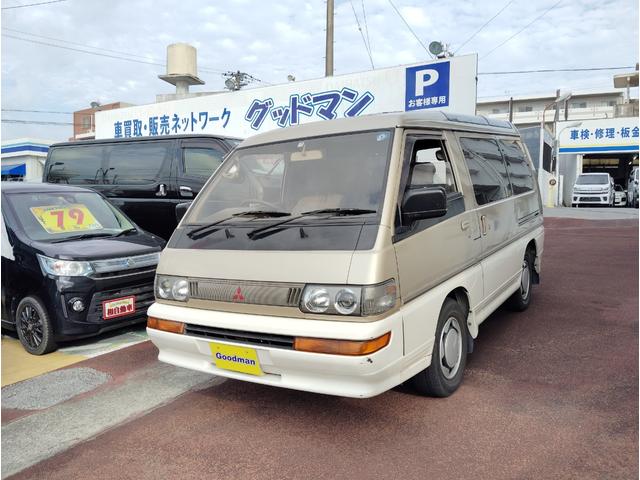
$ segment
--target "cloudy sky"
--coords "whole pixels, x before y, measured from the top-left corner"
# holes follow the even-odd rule
[[[48,0],[3,0],[2,5],[2,140],[26,136],[62,141],[72,135],[72,126],[7,122],[11,120],[70,123],[73,116],[62,113],[15,112],[10,110],[69,112],[88,107],[91,101],[142,104],[154,102],[157,93],[173,93],[175,88],[156,77],[164,72],[165,59],[167,44],[184,41],[198,47],[199,75],[207,84],[191,91],[223,89],[223,71],[240,69],[269,84],[285,83],[288,73],[303,81],[324,76],[325,0],[227,0],[223,2],[187,0],[62,0],[37,6],[10,8]],[[393,8],[394,4],[425,46],[434,39],[448,43],[456,54],[479,53],[478,97],[554,92],[556,88],[579,89],[611,89],[613,71],[502,75],[490,75],[486,73],[518,70],[634,66],[638,59],[638,2],[634,0],[497,0],[442,2],[411,0],[335,0],[335,75],[350,73],[379,68],[424,61],[430,57]],[[362,38],[368,34],[371,61]],[[499,15],[467,42],[484,24],[501,11]]]

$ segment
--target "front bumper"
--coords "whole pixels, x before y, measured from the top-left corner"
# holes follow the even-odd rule
[[[88,278],[82,282],[76,281],[70,287],[52,286],[51,293],[53,301],[57,306],[55,315],[54,336],[57,341],[76,339],[99,334],[107,331],[146,321],[147,308],[154,302],[153,279],[153,273],[147,273],[143,275],[135,276],[124,284],[121,278],[114,281],[94,281]],[[135,311],[129,314],[113,318],[105,318],[103,310],[103,302],[130,296],[135,297]],[[76,313],[71,307],[72,299],[81,299],[85,305],[85,310]]]
[[[609,194],[593,193],[573,193],[572,198],[572,204],[579,205],[579,204],[602,205],[609,205],[611,202],[611,198]]]
[[[189,334],[176,334],[147,328],[149,337],[159,350],[159,360],[181,367],[230,378],[263,384],[319,393],[350,397],[373,397],[403,382],[429,365],[431,351],[417,349],[411,356],[405,356],[403,350],[402,313],[397,312],[377,322],[365,323],[307,320],[212,311],[154,303],[147,312],[150,316],[202,326],[286,336],[297,336],[353,340],[365,340],[378,337],[390,331],[391,339],[387,346],[372,354],[361,356],[344,356],[296,351],[291,349],[243,343],[215,338],[206,338]],[[216,368],[210,348],[211,341],[231,345],[254,348],[264,375],[259,376]]]

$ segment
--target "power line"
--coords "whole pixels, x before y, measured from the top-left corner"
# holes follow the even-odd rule
[[[559,1],[546,10],[540,15],[510,37],[495,47],[487,53],[481,58],[485,58],[502,46],[518,35],[525,30],[534,23],[543,17],[552,10],[556,8],[564,0],[559,0]]]
[[[120,56],[97,52],[90,51],[66,46],[61,45],[57,45],[50,43],[32,39],[24,38],[10,34],[2,33],[2,36],[23,41],[47,46],[55,48],[63,49],[87,54],[92,55],[138,63],[162,67],[166,67],[166,64],[148,61],[138,60],[132,58],[128,58]],[[221,74],[224,72],[220,71],[214,70],[201,67],[200,70],[205,72]]]
[[[37,110],[15,109],[8,109],[2,108],[3,113],[4,112],[11,112],[32,113],[53,114],[62,114],[69,115],[74,113],[72,112],[53,111],[41,110]]]
[[[478,75],[500,75],[517,74],[540,73],[565,72],[580,72],[591,71],[614,70],[623,70],[634,69],[636,66],[624,66],[620,67],[600,67],[578,68],[550,69],[523,70],[517,71],[509,71],[487,72],[478,72]]]
[[[89,51],[76,48],[53,44],[36,40],[24,38],[8,34],[2,33],[2,36],[10,38],[28,42],[47,46],[57,48],[88,54],[98,56],[123,60],[131,62],[163,67],[167,65],[154,62],[145,61],[102,53]]]
[[[388,0],[388,1],[393,8],[404,23],[405,25],[413,35],[423,48],[431,58],[434,58],[427,48],[417,35],[413,30],[405,19],[400,12],[396,7],[392,1],[393,0]]]
[[[8,119],[2,118],[1,121],[3,123],[29,124],[42,125],[57,125],[72,126],[75,124],[71,122],[62,122],[48,121],[30,120]],[[80,125],[79,123],[74,125]]]
[[[363,41],[366,50],[370,60],[372,69],[375,69],[370,49],[365,38],[364,33],[361,27],[353,2],[353,0],[350,0],[350,2],[354,16],[356,20],[357,26]]]
[[[15,9],[20,8],[49,4],[58,3],[66,1],[67,0],[51,0],[49,1],[36,3],[19,5],[7,7],[2,7],[1,10]]]
[[[454,53],[456,54],[471,40],[490,23],[506,9],[509,5],[513,3],[514,0],[511,0],[506,4],[490,19],[486,22],[458,47]]]
[[[364,0],[361,0],[362,9],[366,35],[369,51],[371,54],[371,45],[368,28],[366,13],[365,8]]]
[[[29,36],[55,41],[61,43],[79,46],[96,50],[99,50],[139,58],[148,59],[147,56],[140,55],[114,50],[91,46],[84,43],[73,42],[65,40],[41,35],[9,28],[3,27],[3,30]]]

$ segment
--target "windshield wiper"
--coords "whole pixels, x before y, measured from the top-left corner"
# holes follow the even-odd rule
[[[67,237],[59,239],[53,240],[48,243],[59,243],[69,241],[79,240],[91,238],[106,237],[111,237],[114,235],[107,233],[96,233],[92,234],[85,234]]]
[[[376,210],[356,208],[329,208],[325,209],[322,209],[305,212],[302,213],[302,215],[310,215],[329,214],[333,214],[336,216],[351,216],[367,214],[376,213]]]
[[[131,228],[123,230],[122,231],[118,233],[113,235],[113,237],[118,237],[126,235],[133,232],[135,232],[138,230],[135,228]]]
[[[222,228],[212,228],[218,225],[238,217],[256,217],[260,216],[267,217],[281,217],[291,215],[287,212],[259,210],[252,210],[254,211],[239,212],[215,222],[203,225],[189,232],[187,236],[192,239],[198,239],[220,230]]]
[[[246,235],[252,240],[254,240],[274,234],[281,230],[277,228],[306,216],[327,215],[326,219],[332,216],[341,216],[362,215],[364,214],[377,213],[373,210],[354,208],[331,208],[329,209],[322,209],[305,212],[282,221],[267,225],[253,230]]]

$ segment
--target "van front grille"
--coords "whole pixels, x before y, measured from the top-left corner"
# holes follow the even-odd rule
[[[281,335],[233,330],[190,324],[185,324],[185,334],[213,340],[220,340],[229,341],[252,345],[286,349],[293,349],[294,337]]]
[[[190,298],[194,299],[233,303],[277,306],[294,307],[298,306],[304,286],[303,284],[293,284],[215,279],[189,279],[189,290]]]

